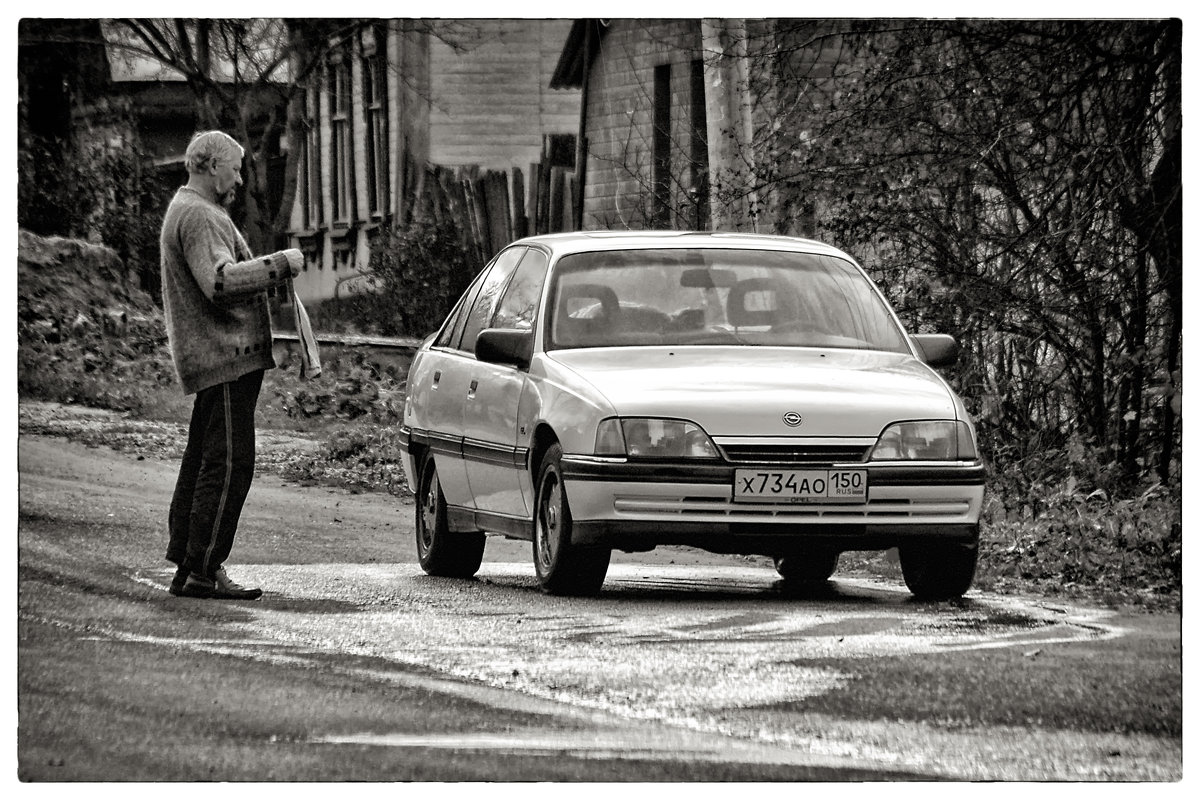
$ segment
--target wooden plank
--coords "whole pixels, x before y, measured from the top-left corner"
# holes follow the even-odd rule
[[[478,183],[478,175],[479,171],[477,167],[464,167],[459,170],[461,184],[467,203],[476,256],[481,264],[487,261],[490,250],[490,241],[486,204]]]
[[[439,183],[443,193],[442,202],[443,216],[442,221],[450,223],[457,227],[460,233],[460,240],[465,246],[469,246],[473,240],[464,196],[459,182],[452,171],[447,169],[440,169],[439,174]]]
[[[507,173],[500,171],[491,171],[486,174],[481,182],[483,191],[489,229],[489,258],[512,240],[511,219],[508,198],[508,186]]]
[[[477,251],[478,233],[471,192],[469,190],[469,180],[461,173],[456,173],[454,181],[456,192],[456,198],[461,198],[461,210],[454,215],[461,227],[464,245],[473,256]]]
[[[485,178],[483,173],[477,173],[473,178],[471,184],[480,242],[480,255],[485,262],[493,252],[492,239],[492,233]]]
[[[563,232],[563,213],[565,170],[561,167],[551,167],[549,210],[549,232]]]
[[[513,214],[512,219],[513,235],[514,239],[524,238],[528,235],[528,217],[526,211],[523,174],[519,167],[513,167],[511,175],[512,187],[512,206]]]
[[[574,209],[575,195],[577,188],[576,178],[574,172],[564,172],[564,183],[562,217],[562,228],[563,232],[576,230]]]
[[[436,180],[434,184],[438,190],[432,198],[431,204],[434,218],[439,226],[449,220],[453,221],[459,219],[459,210],[456,206],[456,198],[453,188],[452,177],[447,170],[435,169]]]
[[[529,168],[530,179],[529,186],[529,193],[526,201],[528,219],[530,227],[530,233],[535,235],[543,232],[539,224],[539,212],[541,181],[541,163],[531,162]]]
[[[544,233],[551,232],[550,220],[551,198],[551,169],[547,166],[548,162],[544,149],[540,173],[539,205],[538,209],[539,225],[539,232]]]

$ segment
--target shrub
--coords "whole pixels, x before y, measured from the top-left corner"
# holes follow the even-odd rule
[[[160,188],[146,178],[140,155],[129,143],[117,148],[94,148],[65,152],[63,143],[29,136],[18,154],[18,225],[40,235],[87,238],[97,238],[115,251],[131,273],[137,276],[142,288],[157,298],[159,291],[158,234],[164,206],[169,197],[155,194]]]
[[[340,301],[338,313],[344,320],[352,320],[358,329],[387,335],[422,337],[436,329],[481,267],[463,245],[457,225],[430,221],[417,221],[381,232],[372,243],[367,282],[370,290]]]
[[[288,418],[296,420],[318,419],[357,420],[382,425],[399,424],[402,420],[405,391],[405,381],[371,364],[358,354],[352,354],[347,359],[330,359],[319,377],[301,382],[290,376],[284,379],[274,375],[266,389],[278,400],[281,409]],[[291,365],[283,363],[280,371],[287,371]]]
[[[406,492],[397,427],[363,427],[334,432],[316,454],[291,461],[281,470],[284,477],[299,481],[341,486],[356,491],[382,490],[399,495]]]
[[[1132,487],[1122,471],[1078,440],[1070,440],[1063,449],[1052,450],[1018,461],[1008,461],[990,477],[982,522],[981,585],[1013,579],[1032,583],[1047,592],[1077,593],[1086,589],[1115,603],[1178,605],[1182,586],[1182,487],[1153,483]]]
[[[18,390],[22,396],[142,413],[157,404],[159,393],[177,394],[161,313],[146,293],[136,288],[119,256],[111,248],[58,237],[44,238],[20,229],[17,270],[21,290],[17,299],[18,339]]]
[[[61,339],[23,337],[18,350],[18,391],[21,396],[144,414],[160,403],[160,394],[177,394],[174,371],[161,329],[155,324],[148,329],[132,324],[120,338],[87,329]]]

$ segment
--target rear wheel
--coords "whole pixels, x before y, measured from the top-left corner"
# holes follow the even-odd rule
[[[486,536],[483,531],[450,532],[446,502],[442,492],[433,455],[428,453],[422,462],[416,499],[416,542],[420,566],[427,574],[444,577],[472,577],[481,565]]]
[[[905,544],[899,548],[900,565],[905,583],[916,599],[935,601],[954,599],[960,597],[970,588],[976,569],[978,553],[978,543],[945,542]]]
[[[798,583],[823,582],[829,579],[836,569],[840,554],[835,551],[816,550],[798,554],[774,557],[775,569],[785,581]]]
[[[536,573],[540,585],[547,593],[559,595],[594,595],[600,592],[611,559],[611,549],[599,547],[581,547],[571,542],[572,519],[561,470],[561,446],[556,443],[547,450],[540,466],[536,485],[533,554]]]

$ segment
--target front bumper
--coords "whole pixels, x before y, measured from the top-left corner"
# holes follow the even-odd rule
[[[854,464],[868,470],[868,500],[860,504],[805,504],[733,502],[732,495],[734,469],[749,465],[633,464],[625,461],[584,456],[565,456],[562,466],[573,519],[573,541],[585,545],[602,545],[630,551],[646,550],[665,543],[694,546],[716,552],[777,554],[818,546],[842,550],[878,550],[917,540],[977,541],[985,474],[980,463],[922,465]]]

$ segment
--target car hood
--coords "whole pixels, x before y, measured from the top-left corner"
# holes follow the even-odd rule
[[[892,421],[911,419],[956,419],[956,404],[951,390],[928,366],[911,356],[897,353],[789,348],[705,347],[665,348],[613,348],[554,351],[546,355],[591,386],[619,416],[660,416],[693,420],[714,436],[875,437]],[[789,411],[801,415],[802,423],[789,427],[782,419]]]

